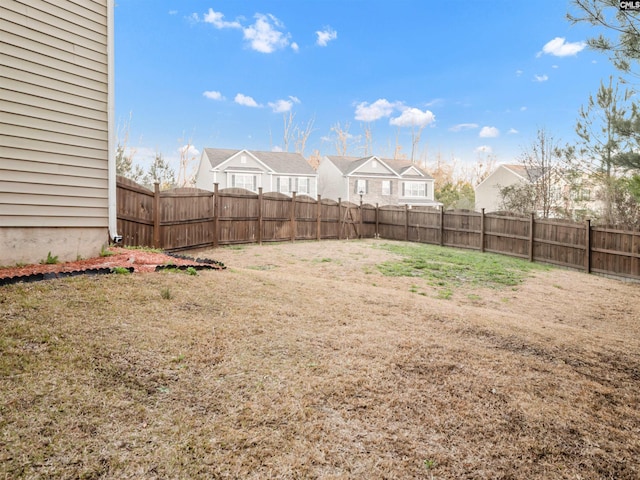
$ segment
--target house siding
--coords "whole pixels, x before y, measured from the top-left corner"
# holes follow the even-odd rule
[[[523,182],[523,179],[503,166],[499,166],[496,170],[485,179],[482,183],[477,186],[475,190],[476,206],[477,212],[484,208],[486,213],[494,212],[500,210],[502,200],[500,194],[500,189],[514,184]]]
[[[0,186],[0,237],[6,243],[0,254],[0,263],[28,260],[29,253],[19,245],[32,235],[43,235],[49,246],[56,237],[63,242],[58,246],[61,259],[90,255],[108,240],[109,214],[109,41],[108,22],[112,6],[108,0],[57,0],[53,2],[41,0],[3,0],[0,6]],[[71,252],[63,252],[70,235],[81,235],[85,240]],[[38,241],[26,241],[38,249]],[[42,231],[42,227],[50,227],[55,230]]]

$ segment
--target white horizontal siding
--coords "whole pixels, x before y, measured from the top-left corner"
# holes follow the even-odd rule
[[[11,227],[108,227],[108,83],[107,0],[1,0],[0,12],[0,225]]]
[[[59,163],[49,162],[26,162],[21,160],[0,158],[0,171],[8,172],[10,171],[36,174],[41,173],[49,175],[68,176],[86,178],[94,178],[103,179],[104,175],[100,170],[89,168],[82,166],[64,165]],[[9,178],[8,173],[5,178],[6,181]],[[96,173],[100,176],[95,177]]]
[[[25,162],[21,167],[25,171],[30,171],[30,167],[26,162],[35,162],[46,164],[61,165],[78,166],[98,170],[103,170],[108,167],[98,158],[91,158],[74,156],[67,154],[59,154],[34,150],[28,150],[17,148],[1,147],[0,167],[4,160],[12,159]]]
[[[55,206],[63,205],[70,206],[77,206],[97,208],[103,208],[103,199],[94,197],[69,197],[65,196],[61,197],[46,196],[30,194],[0,193],[0,204],[8,205],[10,202],[14,205],[32,205]]]
[[[47,196],[58,197],[91,197],[107,199],[107,191],[106,187],[102,189],[92,187],[61,185],[53,184],[47,187]],[[43,189],[43,185],[29,181],[29,182],[3,181],[0,176],[0,192],[9,193],[20,193],[40,195]]]
[[[30,127],[36,130],[45,130],[49,132],[61,133],[70,136],[95,140],[99,140],[103,142],[101,148],[106,149],[108,138],[107,132],[97,128],[88,128],[84,125],[76,125],[70,124],[60,121],[60,114],[56,115],[57,120],[42,118],[42,115],[26,115],[0,111],[0,123],[7,125],[13,125],[17,127]]]
[[[3,0],[2,4],[3,12],[2,18],[24,26],[48,38],[57,38],[85,48],[91,48],[97,51],[104,51],[101,45],[106,45],[107,30],[106,25],[106,7],[104,11],[104,22],[92,22],[83,15],[77,15],[63,8],[64,2],[49,3],[41,0]]]

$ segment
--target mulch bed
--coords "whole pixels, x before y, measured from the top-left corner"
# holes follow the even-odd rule
[[[190,267],[197,270],[208,269],[222,269],[227,268],[220,262],[207,259],[196,259],[185,256],[166,253],[116,247],[112,247],[107,251],[110,255],[70,262],[51,264],[38,264],[0,268],[0,286],[13,283],[26,282],[80,275],[94,275],[112,273],[118,267],[127,269],[131,272],[152,272],[170,268],[185,270]]]

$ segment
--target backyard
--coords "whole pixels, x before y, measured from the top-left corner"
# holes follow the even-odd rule
[[[223,262],[227,270],[170,271],[73,278],[0,286],[0,478],[227,478],[258,479],[270,478],[599,479],[638,479],[640,473],[640,285],[486,254],[400,242],[369,239],[238,246],[189,253]]]

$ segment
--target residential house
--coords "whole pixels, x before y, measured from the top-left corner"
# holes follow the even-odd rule
[[[0,97],[0,265],[37,262],[47,257],[48,252],[62,260],[75,260],[79,257],[96,256],[111,239],[118,240],[115,201],[116,194],[113,113],[113,0],[81,0],[53,2],[42,0],[1,0],[0,6],[0,61],[1,80]]]
[[[196,187],[212,191],[215,182],[220,189],[229,188],[242,188],[256,193],[260,187],[266,192],[279,192],[290,196],[294,192],[298,195],[307,195],[315,198],[317,194],[317,175],[315,171],[302,155],[297,153],[255,151],[228,149],[204,148],[196,176]]]
[[[528,170],[524,165],[512,164],[504,164],[499,166],[481,182],[475,187],[475,206],[477,211],[484,209],[486,213],[498,211],[502,210],[502,199],[500,189],[518,184],[533,183],[540,177],[540,170]]]
[[[534,184],[547,179],[549,187],[549,217],[568,217],[576,219],[580,219],[591,214],[601,208],[600,203],[592,193],[593,187],[587,176],[570,179],[567,172],[557,169],[550,169],[544,178],[540,168],[528,168],[524,165],[514,164],[504,164],[499,166],[475,188],[476,210],[484,208],[486,213],[503,210],[503,199],[501,195],[501,188],[517,185]],[[538,212],[541,216],[543,208],[538,208]]]
[[[339,199],[356,203],[360,202],[383,205],[437,206],[441,203],[434,201],[434,179],[420,167],[410,161],[380,158],[376,156],[368,156],[363,158],[342,156],[326,156],[321,159],[318,169],[318,176],[320,193],[324,198]]]

